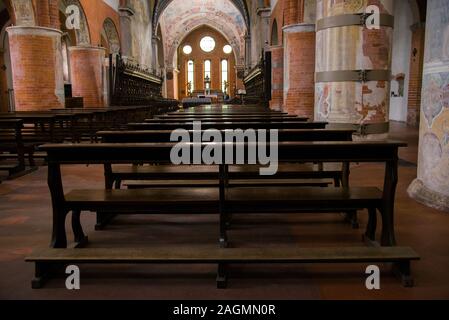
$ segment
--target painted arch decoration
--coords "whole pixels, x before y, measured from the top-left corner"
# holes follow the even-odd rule
[[[166,8],[170,5],[172,1],[177,1],[175,0],[156,0],[154,9],[153,14],[153,30],[157,30],[157,26],[160,18]],[[244,20],[245,24],[247,30],[250,30],[250,17],[246,0],[227,0],[231,2],[240,13]],[[184,2],[190,3],[195,1],[190,0]]]
[[[241,12],[231,0],[171,0],[159,17],[158,25],[161,29],[164,36],[164,51],[167,55],[163,58],[168,66],[174,65],[177,49],[187,35],[196,29],[202,26],[208,26],[216,30],[221,33],[233,48],[237,63],[243,63],[244,59],[244,37],[248,30],[244,17]]]

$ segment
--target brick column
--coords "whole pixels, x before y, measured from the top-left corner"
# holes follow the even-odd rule
[[[409,189],[410,196],[418,201],[431,207],[449,212],[449,62],[447,58],[447,45],[442,37],[445,29],[446,42],[449,28],[446,13],[449,9],[449,3],[445,0],[429,0],[427,4],[427,18],[423,80],[421,112],[420,137],[418,168],[418,176]]]
[[[419,127],[420,119],[421,93],[422,85],[422,75],[424,55],[425,23],[418,23],[412,26],[412,48],[410,66],[410,79],[409,83],[408,106],[407,121],[408,125],[415,127]]]
[[[58,30],[49,28],[39,27],[9,27],[7,30],[9,38],[12,71],[15,100],[15,107],[16,111],[32,111],[45,110],[64,107],[65,103],[64,92],[64,85],[62,69],[61,38],[62,33]]]
[[[282,45],[280,46],[271,46],[272,60],[272,94],[271,92],[272,99],[270,102],[270,108],[276,110],[283,110],[283,97],[284,93],[283,89],[284,85],[283,80],[283,72],[284,72],[283,68],[284,50]]]
[[[76,97],[84,97],[84,105],[86,108],[103,107],[105,106],[106,99],[104,91],[105,86],[103,73],[104,71],[104,67],[105,49],[100,47],[81,46],[69,47],[72,85],[72,94]]]
[[[283,79],[284,85],[284,111],[301,116],[306,116],[313,120],[314,116],[314,90],[315,83],[314,79],[315,67],[315,24],[300,24],[290,25],[283,28],[284,40],[284,75]]]

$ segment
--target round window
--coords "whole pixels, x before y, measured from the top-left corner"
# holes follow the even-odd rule
[[[215,48],[215,41],[212,37],[208,36],[205,37],[201,39],[200,44],[201,49],[205,52],[212,52]]]
[[[229,45],[225,45],[223,48],[223,52],[226,54],[230,54],[232,51],[232,47]]]
[[[189,45],[187,45],[183,47],[183,53],[187,55],[188,55],[192,53],[192,47]]]

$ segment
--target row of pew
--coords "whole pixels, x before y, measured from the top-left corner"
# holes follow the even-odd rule
[[[97,139],[96,133],[100,130],[121,130],[130,122],[137,121],[176,109],[176,104],[166,105],[162,104],[150,106],[96,108],[84,109],[55,109],[46,111],[18,112],[0,113],[0,171],[6,172],[7,177],[11,179],[20,176],[36,169],[36,160],[43,157],[36,152],[38,146],[47,143],[57,143],[70,142],[74,143],[93,142]]]
[[[103,130],[96,133],[98,144],[47,144],[39,148],[47,154],[48,180],[53,206],[53,229],[50,249],[38,250],[25,261],[35,263],[35,277],[32,282],[33,288],[40,288],[64,266],[72,264],[149,264],[217,264],[217,288],[227,288],[229,273],[228,266],[234,264],[317,263],[390,263],[394,271],[400,278],[404,286],[413,286],[410,261],[419,260],[418,255],[412,248],[397,246],[395,234],[394,204],[398,175],[398,149],[407,145],[397,141],[352,141],[353,130],[327,130],[327,124],[255,106],[203,106],[149,118],[141,122],[130,122],[123,130]],[[363,243],[350,246],[299,248],[297,242],[285,249],[260,244],[256,247],[235,247],[231,235],[235,215],[323,213],[344,214],[354,228],[358,227],[357,213],[369,214]],[[81,222],[81,215],[89,212],[97,214],[96,232],[106,229],[115,216],[136,214],[155,215],[163,214],[190,215],[210,214],[218,216],[217,242],[200,246],[189,244],[189,239],[179,239],[181,245],[168,247],[155,244],[140,248],[119,247],[111,249],[91,247]],[[195,136],[204,134],[214,128],[215,133],[224,137],[232,130],[278,130],[278,141],[265,141],[263,145],[269,149],[276,146],[278,172],[271,176],[260,175],[262,164],[251,160],[248,154],[253,142],[237,141],[217,146],[221,148],[220,160],[213,163],[195,162],[194,151],[203,151],[218,144],[212,142],[181,142],[171,141],[173,130],[180,130],[193,141]],[[61,166],[86,165],[103,165],[105,178],[103,189],[86,188],[64,192]],[[384,187],[351,187],[350,182],[351,163],[372,163],[383,163],[385,167]],[[190,150],[190,164],[174,165],[172,157],[173,148],[180,145]],[[69,244],[66,228],[66,217],[71,214],[74,242]],[[236,162],[235,155],[242,147],[246,155],[243,162]],[[225,155],[229,148],[233,151],[231,161]],[[378,234],[379,219],[382,227]]]

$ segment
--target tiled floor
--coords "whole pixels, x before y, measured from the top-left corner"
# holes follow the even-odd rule
[[[46,182],[46,167],[26,177],[0,184],[0,298],[5,299],[101,299],[311,299],[428,299],[449,298],[449,214],[430,209],[415,202],[407,196],[406,189],[416,176],[417,131],[398,124],[393,124],[391,137],[409,141],[409,147],[401,151],[400,178],[396,204],[397,236],[399,244],[413,247],[422,257],[422,261],[415,263],[413,268],[416,284],[414,288],[403,288],[397,280],[386,271],[381,278],[381,291],[368,291],[365,287],[364,271],[367,265],[310,265],[238,266],[232,267],[229,289],[220,291],[215,288],[215,266],[87,266],[81,268],[81,290],[76,292],[66,290],[62,279],[51,281],[44,290],[31,290],[30,281],[33,275],[33,266],[24,262],[24,258],[35,248],[48,246],[50,238],[51,214],[51,204]],[[229,235],[233,246],[304,246],[359,245],[366,222],[365,214],[361,214],[362,229],[354,230],[344,223],[339,215],[263,216],[237,217],[235,226]],[[94,216],[86,212],[82,219],[93,247],[177,245],[215,243],[217,238],[217,218],[213,216],[162,216],[126,217],[120,218],[104,232],[93,231]],[[75,166],[63,169],[66,189],[84,187],[102,187],[103,176],[102,167]],[[365,164],[353,167],[351,181],[353,185],[381,185],[383,180],[383,167],[375,164]]]

